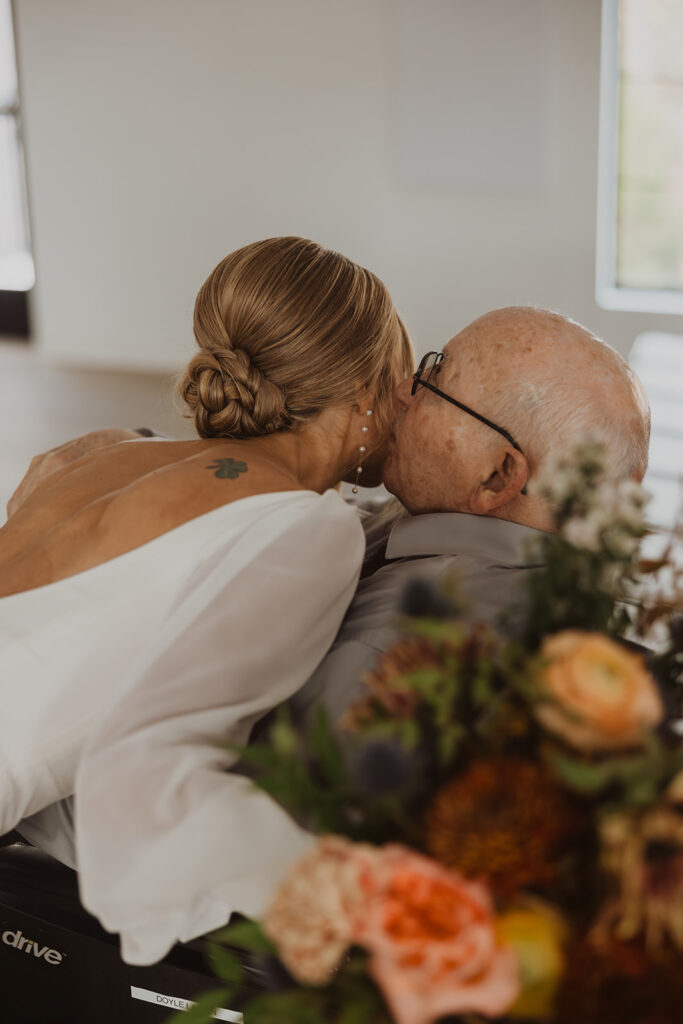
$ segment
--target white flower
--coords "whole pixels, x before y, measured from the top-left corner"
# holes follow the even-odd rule
[[[552,505],[561,503],[568,497],[583,489],[582,477],[577,465],[565,456],[548,460],[544,463],[541,471],[535,479],[530,483],[530,491],[548,500]]]
[[[590,442],[577,445],[570,451],[565,450],[546,460],[533,486],[533,491],[549,503],[556,513],[558,529],[562,537],[575,548],[601,555],[608,561],[623,561],[632,559],[638,548],[640,538],[645,531],[644,509],[650,495],[632,478],[621,478],[610,472],[603,447]]]
[[[597,552],[601,546],[601,535],[602,523],[594,517],[584,518],[575,515],[562,526],[561,535],[575,548]]]
[[[615,562],[611,561],[603,565],[600,570],[597,582],[598,588],[602,593],[616,597],[623,597],[623,572],[621,567]]]
[[[634,555],[638,548],[640,541],[639,537],[629,530],[625,530],[621,524],[615,524],[607,533],[605,537],[605,541],[610,553],[614,556],[619,557],[629,558]]]
[[[651,497],[650,493],[645,490],[639,483],[631,479],[620,480],[617,486],[617,496],[616,511],[622,522],[627,525],[639,530],[643,528],[645,523],[644,510]]]

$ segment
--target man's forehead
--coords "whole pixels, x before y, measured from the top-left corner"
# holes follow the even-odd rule
[[[498,375],[504,368],[494,353],[478,343],[479,339],[466,329],[453,336],[443,347],[443,360],[441,378],[446,387],[453,386],[460,389],[465,385],[469,388],[483,387],[485,382]]]
[[[470,327],[466,327],[454,335],[443,347],[444,356],[451,359],[469,350],[473,336]]]
[[[467,346],[462,346],[462,338],[461,334],[457,334],[448,341],[444,346],[442,350],[443,356],[443,367],[444,371],[456,372],[466,352]]]
[[[441,351],[442,353],[444,366],[445,365],[453,362],[453,357],[456,350],[457,335],[448,341],[443,347]]]

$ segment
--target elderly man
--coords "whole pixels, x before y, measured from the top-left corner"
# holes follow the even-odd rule
[[[291,700],[295,718],[305,721],[321,701],[335,722],[363,689],[362,677],[397,639],[396,622],[400,595],[407,581],[417,576],[435,583],[451,576],[456,578],[466,617],[490,623],[523,603],[531,542],[539,532],[553,530],[552,510],[529,486],[548,458],[588,437],[603,443],[613,472],[641,481],[646,469],[650,426],[649,407],[642,384],[620,355],[580,325],[556,313],[529,307],[510,307],[487,313],[459,332],[441,352],[425,355],[414,378],[400,385],[391,452],[384,469],[384,483],[411,515],[401,515],[399,506],[369,518],[367,570],[347,615],[333,648],[307,685]]]

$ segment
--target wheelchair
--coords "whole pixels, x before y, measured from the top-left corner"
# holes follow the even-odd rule
[[[0,848],[0,1024],[156,1024],[167,1020],[174,1010],[187,1009],[200,992],[220,985],[208,967],[206,942],[201,939],[175,946],[164,960],[147,968],[125,964],[119,956],[118,937],[105,931],[80,903],[75,872],[38,849],[6,838]],[[254,991],[263,990],[259,982],[259,971],[243,951],[234,950]],[[214,1019],[242,1023],[241,1012],[227,1006],[217,1011]]]

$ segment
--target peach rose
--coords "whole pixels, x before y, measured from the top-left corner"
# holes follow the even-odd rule
[[[537,718],[546,729],[559,735],[572,746],[585,751],[622,748],[640,745],[647,730],[657,725],[663,716],[662,700],[653,679],[645,668],[641,656],[631,652],[602,634],[573,631],[566,631],[546,638],[541,649],[542,664],[538,678],[544,697],[536,707]]]
[[[428,1024],[447,1014],[476,1013],[494,1017],[503,1013],[515,1002],[520,990],[518,961],[514,953],[499,942],[487,891],[481,884],[470,882],[433,861],[406,848],[396,845],[381,848],[374,862],[367,862],[361,874],[367,900],[353,940],[370,952],[369,970],[385,997],[397,1024]]]
[[[295,864],[277,893],[263,922],[264,931],[276,944],[280,958],[293,977],[305,984],[323,984],[329,980],[353,940],[355,922],[362,911],[364,898],[359,875],[367,861],[377,856],[374,847],[354,843],[339,837],[329,836],[323,838]]]

